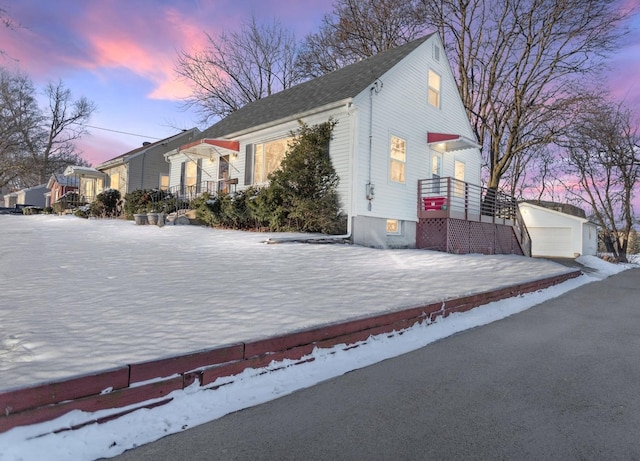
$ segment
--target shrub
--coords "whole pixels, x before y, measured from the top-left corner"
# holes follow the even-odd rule
[[[114,189],[107,189],[97,195],[96,200],[90,204],[88,212],[90,216],[101,217],[116,217],[120,214],[121,200],[121,195],[119,191]]]
[[[331,162],[329,151],[329,145],[336,122],[331,119],[324,123],[311,127],[301,122],[297,133],[293,133],[294,139],[290,144],[288,153],[283,160],[280,168],[269,176],[270,184],[267,189],[271,189],[265,203],[275,208],[271,225],[275,224],[283,230],[295,230],[307,232],[336,233],[344,232],[337,187],[339,179]],[[278,222],[272,222],[275,218]]]
[[[22,211],[23,215],[31,215],[40,214],[42,211],[42,209],[38,207],[30,206],[22,208]]]
[[[250,188],[242,191],[231,193],[224,193],[216,195],[205,193],[192,201],[191,206],[196,212],[196,218],[206,224],[212,226],[239,229],[252,229],[256,227],[256,220],[248,203],[253,197],[255,188]]]

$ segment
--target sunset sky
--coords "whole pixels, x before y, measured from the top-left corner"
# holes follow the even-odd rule
[[[40,89],[49,81],[62,80],[75,96],[85,96],[97,103],[98,109],[90,121],[91,134],[81,142],[84,157],[94,165],[138,147],[144,141],[152,141],[172,135],[177,129],[198,126],[196,113],[182,110],[181,99],[189,93],[187,87],[177,79],[173,69],[178,50],[190,51],[202,48],[206,40],[205,34],[236,29],[253,14],[260,20],[278,19],[301,39],[307,34],[317,30],[323,15],[332,11],[332,0],[55,0],[0,0],[0,5],[20,27],[13,29],[0,27],[0,47],[5,53],[0,59],[0,66],[26,73]],[[624,45],[611,59],[613,69],[606,82],[618,98],[624,98],[631,107],[640,107],[640,15],[636,15],[632,24],[633,28]],[[141,137],[116,132],[124,132],[147,136]]]

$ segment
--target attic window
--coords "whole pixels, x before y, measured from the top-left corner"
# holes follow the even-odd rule
[[[436,45],[434,45],[433,50],[433,56],[434,60],[439,61],[440,61],[440,48]]]
[[[440,75],[433,71],[434,70],[429,69],[428,76],[428,103],[432,106],[439,108],[440,106],[441,80]]]

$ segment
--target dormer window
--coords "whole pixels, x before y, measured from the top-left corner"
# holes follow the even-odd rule
[[[440,107],[441,79],[440,75],[430,69],[428,73],[428,103],[432,106],[438,108]]]

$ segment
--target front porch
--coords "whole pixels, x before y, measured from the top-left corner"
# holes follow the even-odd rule
[[[509,196],[500,192],[448,177],[444,178],[424,179],[418,181],[418,223],[416,231],[416,247],[452,253],[511,254],[531,256],[531,241],[515,200]]]

